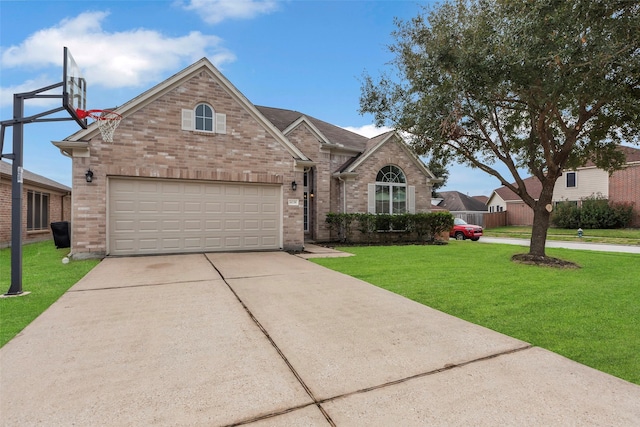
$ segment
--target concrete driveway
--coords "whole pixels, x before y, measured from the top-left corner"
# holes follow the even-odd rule
[[[3,425],[156,426],[326,426],[525,425],[637,425],[640,421],[640,387],[569,360],[558,355],[442,313],[366,283],[281,252],[264,253],[228,253],[106,259],[0,351],[1,415]]]

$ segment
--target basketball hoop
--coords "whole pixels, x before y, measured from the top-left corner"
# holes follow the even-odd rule
[[[77,114],[81,119],[89,117],[95,120],[98,124],[102,137],[105,142],[113,142],[113,134],[122,119],[122,115],[110,110],[86,110],[77,109]]]

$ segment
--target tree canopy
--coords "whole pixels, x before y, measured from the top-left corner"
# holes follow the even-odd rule
[[[411,135],[410,142],[419,154],[430,155],[443,163],[454,160],[489,173],[520,196],[535,211],[530,254],[543,256],[554,185],[563,172],[584,165],[589,161],[610,172],[621,167],[625,157],[616,148],[621,142],[639,144],[640,137],[640,2],[624,0],[459,0],[445,3],[408,21],[396,21],[395,42],[389,49],[395,54],[392,74],[385,74],[375,79],[365,74],[362,88],[361,113],[373,113],[377,125],[390,125]],[[542,183],[542,194],[528,194],[518,169],[525,169]],[[506,165],[512,177],[502,175],[495,166],[499,162]]]

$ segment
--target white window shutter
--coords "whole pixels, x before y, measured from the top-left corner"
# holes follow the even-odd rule
[[[374,184],[368,184],[368,213],[375,214],[375,209],[376,205],[375,200],[375,195],[376,185]]]
[[[182,121],[181,119],[182,127],[181,125],[182,130],[190,130],[188,131],[194,130],[194,114],[193,110],[187,109],[182,109]]]
[[[216,121],[215,126],[215,132],[221,134],[226,134],[226,115],[221,113],[216,113],[215,116]]]
[[[408,186],[407,190],[407,204],[408,212],[411,213],[415,213],[415,186]]]

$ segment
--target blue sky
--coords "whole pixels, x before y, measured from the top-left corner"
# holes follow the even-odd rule
[[[367,1],[243,0],[109,1],[0,1],[0,120],[12,119],[12,93],[29,91],[62,81],[62,54],[64,45],[69,48],[88,82],[88,109],[117,107],[206,55],[253,104],[295,110],[372,137],[384,131],[373,129],[371,116],[358,114],[361,78],[365,71],[373,76],[390,69],[388,64],[393,58],[386,47],[393,43],[394,18],[407,20],[422,12],[424,6],[434,5],[433,1]],[[25,125],[25,168],[70,186],[71,180],[71,161],[60,153],[49,141],[63,139],[80,129],[74,121]],[[448,183],[444,190],[456,190],[470,195],[489,194],[500,185],[496,178],[463,166],[452,165]],[[59,100],[31,100],[26,103],[26,116],[59,106]],[[4,153],[11,152],[12,132],[7,128]]]

